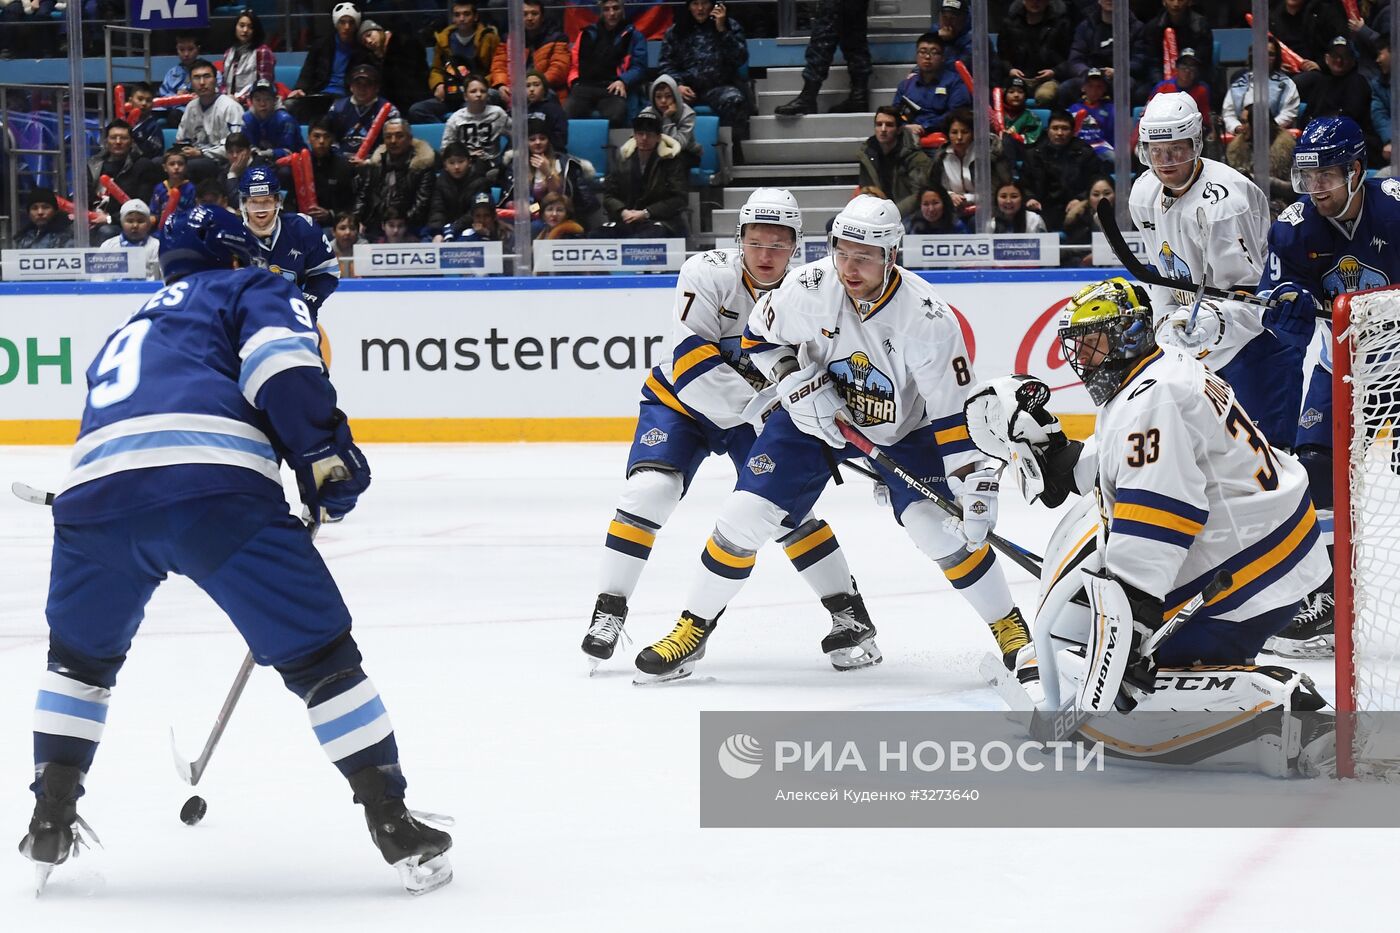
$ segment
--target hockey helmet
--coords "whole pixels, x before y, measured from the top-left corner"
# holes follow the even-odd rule
[[[272,233],[284,195],[275,169],[265,165],[254,165],[245,170],[239,180],[240,210],[245,221],[253,232],[260,236],[268,236]],[[257,210],[250,210],[250,201],[255,198],[274,197],[276,202],[269,210],[267,201],[259,202]]]
[[[801,211],[795,197],[785,189],[764,187],[756,189],[749,197],[739,212],[735,237],[742,254],[744,229],[747,224],[761,223],[785,227],[793,231],[794,243],[790,254],[783,262],[782,268],[777,278],[778,282],[786,273],[788,264],[800,254],[803,231]],[[744,266],[755,280],[760,279],[748,265],[748,258],[743,258]],[[772,283],[759,281],[766,287]]]
[[[880,247],[884,251],[886,266],[893,262],[903,236],[904,230],[901,217],[897,207],[892,201],[865,194],[861,194],[851,200],[834,219],[828,238],[828,247],[834,251],[837,239],[842,239]]]
[[[258,247],[254,236],[236,215],[220,207],[200,205],[185,213],[175,213],[165,222],[160,238],[159,259],[164,280],[168,283],[198,272],[233,268],[235,260],[249,266]]]
[[[1202,116],[1193,98],[1184,92],[1158,94],[1147,103],[1139,122],[1137,155],[1140,161],[1154,170],[1158,167],[1166,168],[1197,160],[1202,152]],[[1180,140],[1192,142],[1192,152],[1189,158],[1176,151],[1176,147],[1153,145],[1174,142]],[[1156,162],[1151,158],[1155,150]]]
[[[1351,170],[1355,162],[1360,161],[1364,164],[1366,157],[1366,141],[1359,126],[1351,117],[1341,116],[1318,117],[1309,122],[1297,142],[1294,151],[1291,179],[1294,190],[1301,194],[1309,194],[1351,183]],[[1343,171],[1324,172],[1319,170],[1331,167],[1341,167]]]
[[[1063,356],[1083,382],[1095,404],[1101,406],[1108,402],[1121,385],[1132,362],[1151,352],[1156,346],[1150,300],[1145,289],[1119,276],[1086,287],[1071,298],[1062,315],[1058,331]]]

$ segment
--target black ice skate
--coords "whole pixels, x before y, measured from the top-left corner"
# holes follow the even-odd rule
[[[832,629],[821,641],[821,648],[837,671],[847,671],[872,666],[882,661],[882,655],[874,640],[876,629],[870,618],[860,594],[838,594],[821,599],[822,605],[831,613]]]
[[[1021,685],[1034,696],[1038,690],[1040,678],[1035,650],[1028,627],[1018,608],[1014,607],[1007,616],[988,624],[1002,653],[1002,661],[1007,670],[1014,672]]]
[[[696,663],[704,656],[706,641],[715,628],[717,621],[706,621],[685,611],[671,632],[659,641],[641,651],[636,658],[636,665],[640,672],[633,682],[640,684],[657,683],[677,680],[690,676]]]
[[[1309,595],[1289,625],[1265,643],[1264,649],[1283,657],[1303,659],[1323,659],[1333,657],[1335,653],[1334,634],[1335,609],[1333,593],[1318,591]]]
[[[597,668],[600,662],[612,657],[620,637],[626,637],[623,628],[628,610],[626,599],[619,595],[603,593],[598,596],[588,631],[583,640],[581,647],[584,653],[589,656],[591,665],[590,676]]]
[[[51,763],[44,766],[40,782],[40,791],[26,836],[19,843],[19,852],[36,863],[36,894],[41,894],[54,867],[77,855],[87,843],[80,830],[86,831],[100,846],[100,841],[90,827],[76,812],[76,802],[81,792],[81,773],[77,767]]]
[[[364,807],[366,821],[373,840],[386,861],[397,869],[404,887],[410,894],[421,895],[439,888],[452,880],[452,868],[446,854],[452,845],[452,838],[448,833],[424,824],[420,818],[450,826],[450,818],[407,810],[403,799],[385,796],[385,776],[378,768],[370,767],[357,772],[348,778],[357,801]]]

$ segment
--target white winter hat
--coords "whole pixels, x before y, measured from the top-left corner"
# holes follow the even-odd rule
[[[138,213],[150,216],[151,211],[146,202],[140,199],[128,199],[121,207],[119,215],[122,220],[129,214]]]
[[[333,24],[338,24],[341,18],[349,17],[353,19],[357,27],[361,21],[361,14],[353,4],[348,2],[342,2],[335,6],[332,11],[332,16]]]

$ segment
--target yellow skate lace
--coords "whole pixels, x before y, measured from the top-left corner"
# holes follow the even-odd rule
[[[991,629],[1001,651],[1005,654],[1017,651],[1029,643],[1028,633],[1024,622],[1018,610],[1014,610],[1008,616],[989,623]]]
[[[704,630],[697,627],[689,617],[683,617],[669,634],[650,647],[668,663],[684,657],[698,646],[704,635]]]

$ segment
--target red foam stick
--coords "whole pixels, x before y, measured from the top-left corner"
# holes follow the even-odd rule
[[[88,210],[88,220],[90,225],[104,224],[109,222],[110,218],[105,213],[93,210]],[[72,217],[73,217],[75,210],[73,203],[67,198],[60,196],[56,196],[55,200],[60,210]]]
[[[157,98],[152,101],[152,108],[164,108],[183,105],[194,99],[195,95],[191,93],[186,93]]]
[[[113,93],[113,112],[124,117],[127,110],[126,97],[126,90],[124,85],[117,83],[114,88]]]
[[[967,89],[970,95],[974,93],[974,87],[972,75],[963,62],[957,61],[955,65],[956,70]]]
[[[280,167],[285,166],[289,167],[293,166],[297,154],[294,152],[275,160],[275,165]]]
[[[1166,80],[1174,77],[1178,52],[1178,47],[1176,35],[1174,28],[1168,27],[1163,31],[1163,73]]]
[[[171,189],[169,199],[159,219],[158,229],[163,229],[167,220],[177,211],[181,196],[181,192],[179,188]]]
[[[319,206],[317,203],[313,170],[311,162],[311,152],[308,148],[294,154],[291,168],[298,205],[302,211],[308,211]]]
[[[106,190],[106,192],[116,200],[118,204],[123,204],[130,200],[129,195],[106,174],[102,174],[99,179],[100,183]]]
[[[992,88],[992,127],[993,132],[1000,133],[1005,129],[1005,119],[1003,101],[1003,92],[1001,88]]]
[[[1270,37],[1278,43],[1280,54],[1280,63],[1284,70],[1293,73],[1299,72],[1304,59],[1288,46],[1280,41],[1270,33]],[[1251,13],[1246,13],[1245,17],[1248,24],[1253,26],[1253,18]]]
[[[387,120],[392,109],[392,105],[386,102],[381,108],[358,149],[355,157],[360,160],[366,159],[373,150],[376,145],[384,124]]]
[[[1362,18],[1360,14],[1358,5],[1356,0],[1342,0],[1342,4],[1345,10],[1348,20],[1354,20]]]

